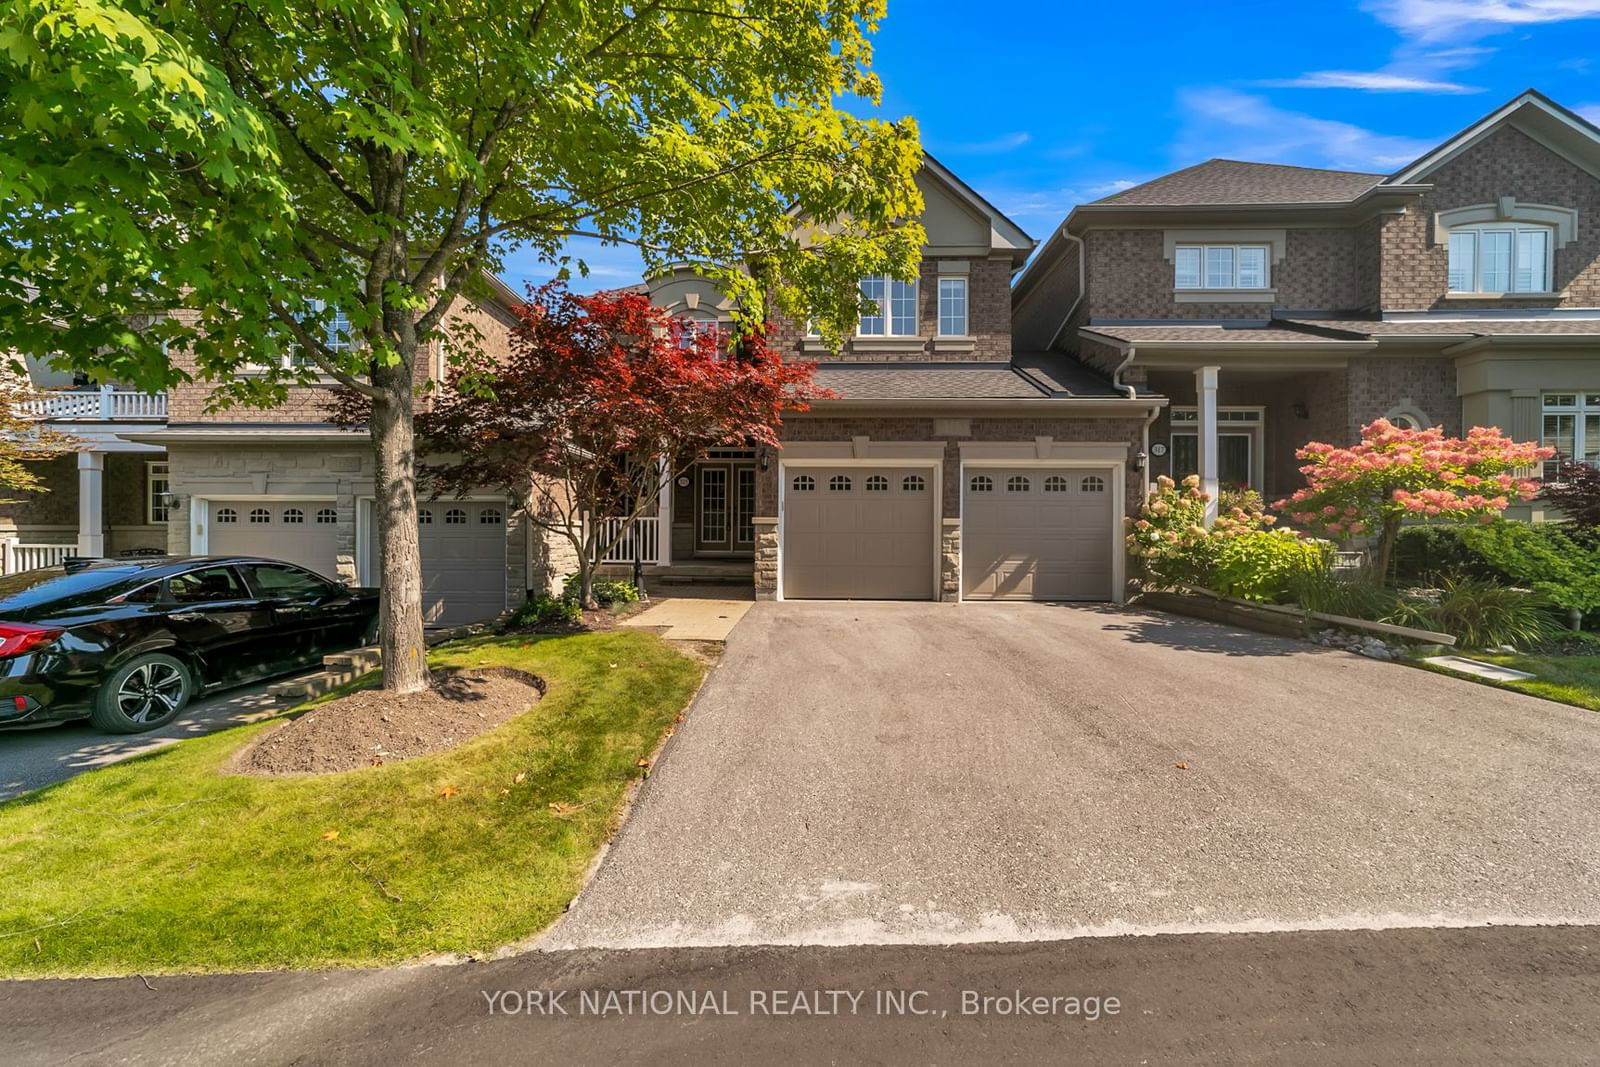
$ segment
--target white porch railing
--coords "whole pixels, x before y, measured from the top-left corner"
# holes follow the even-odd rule
[[[616,538],[615,544],[602,556],[601,563],[631,564],[635,559],[635,538],[639,547],[639,558],[642,563],[653,564],[659,562],[660,530],[660,520],[655,516],[636,518],[633,532],[624,531],[625,518],[605,518],[598,520],[600,543],[604,544]]]
[[[22,415],[43,420],[143,421],[150,422],[165,420],[167,416],[167,396],[163,393],[149,393],[104,386],[97,390],[43,393],[20,402],[18,406]]]
[[[0,573],[10,574],[45,567],[57,566],[78,552],[75,544],[24,544],[13,538],[0,539]]]

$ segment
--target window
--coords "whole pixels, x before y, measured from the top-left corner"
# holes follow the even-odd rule
[[[723,343],[724,327],[715,317],[703,312],[691,312],[681,318],[685,327],[679,336],[680,347],[687,349],[695,349],[702,338],[710,338],[713,348],[720,354],[725,347]]]
[[[1545,481],[1558,478],[1561,459],[1600,465],[1600,392],[1583,393],[1545,394],[1543,398],[1543,420],[1542,445],[1556,449],[1558,455],[1544,462],[1542,471]]]
[[[500,525],[503,521],[503,516],[501,510],[494,508],[484,508],[479,515],[479,523],[485,525]]]
[[[419,525],[429,525],[433,523],[434,519],[431,509],[425,508],[419,508],[418,515],[418,521]]]
[[[1099,493],[1105,491],[1106,483],[1102,477],[1093,475],[1089,475],[1082,479],[1080,487],[1082,492],[1087,493]]]
[[[1220,484],[1225,487],[1248,487],[1254,484],[1253,457],[1263,425],[1263,412],[1259,407],[1218,408],[1218,468]],[[1178,480],[1199,472],[1198,409],[1191,407],[1171,408],[1170,421],[1173,425],[1170,442],[1171,477]]]
[[[1015,475],[1008,478],[1006,485],[1007,492],[1018,493],[1025,493],[1031,490],[1030,479],[1025,476]]]
[[[337,522],[337,513],[335,509],[331,508],[322,508],[317,511],[315,515],[315,522],[318,524],[333,524]]]
[[[216,522],[220,524],[232,524],[237,523],[238,518],[237,510],[227,507],[219,509],[216,515]]]
[[[889,482],[886,477],[879,475],[872,475],[867,478],[865,485],[866,492],[886,492],[889,488]]]
[[[258,565],[246,565],[243,569],[250,585],[258,597],[278,597],[301,598],[326,595],[331,589],[326,581],[308,572],[292,567],[262,564]]]
[[[829,487],[830,491],[849,491],[852,487],[852,481],[850,477],[843,475],[834,475],[829,482]]]
[[[920,492],[926,490],[926,483],[924,477],[917,475],[909,475],[904,478],[902,482],[902,490],[907,493]]]
[[[171,598],[181,603],[196,603],[246,598],[247,593],[232,568],[224,567],[214,567],[190,572],[172,577],[168,581]]]
[[[940,336],[953,337],[967,336],[968,331],[968,279],[964,277],[942,277],[938,283],[938,309],[939,319],[938,332]]]
[[[862,314],[858,326],[858,335],[863,337],[880,336],[917,336],[916,283],[899,281],[884,275],[865,278],[861,283],[862,296],[876,304],[876,314]]]
[[[989,492],[993,490],[994,484],[991,477],[984,475],[975,475],[970,480],[968,489],[972,492]]]
[[[170,487],[169,464],[164,461],[147,462],[147,522],[152,525],[165,523],[169,521],[171,509],[164,498]]]
[[[804,492],[814,491],[816,487],[815,479],[810,476],[804,475],[794,476],[790,487],[795,491]]]
[[[269,510],[264,508],[257,508],[251,510],[248,515],[248,519],[251,524],[265,524],[271,522],[271,514]]]
[[[1453,228],[1448,236],[1448,286],[1450,291],[1464,293],[1541,293],[1550,291],[1552,232],[1549,227],[1506,224],[1488,224]]]
[[[449,525],[465,525],[467,522],[467,516],[465,510],[460,508],[449,508],[444,515],[444,524]]]
[[[1057,493],[1069,491],[1069,484],[1067,478],[1059,475],[1051,475],[1046,478],[1043,486],[1045,493]]]
[[[320,333],[320,339],[326,348],[337,354],[350,350],[353,345],[351,324],[347,314],[337,306],[324,312],[327,306],[322,300],[311,301],[311,306],[307,313],[298,317],[301,321],[318,320],[312,324],[312,333]],[[298,344],[290,341],[284,359],[284,366],[288,368],[311,367],[315,364]]]
[[[1175,289],[1268,289],[1268,245],[1178,245],[1174,251]]]
[[[300,509],[296,508],[289,508],[284,511],[282,521],[286,524],[303,524],[305,520],[304,512]]]

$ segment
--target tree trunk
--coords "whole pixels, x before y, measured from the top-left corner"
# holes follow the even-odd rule
[[[417,347],[414,336],[402,339],[401,358],[394,367],[375,366],[371,379],[386,395],[373,404],[370,429],[376,460],[376,489],[375,514],[380,546],[381,587],[379,634],[384,670],[383,688],[398,693],[416,692],[429,686],[422,612],[422,587],[417,506],[412,373]]]
[[[1378,546],[1378,558],[1376,562],[1376,576],[1380,585],[1387,584],[1392,554],[1401,523],[1400,517],[1391,516],[1384,518]]]

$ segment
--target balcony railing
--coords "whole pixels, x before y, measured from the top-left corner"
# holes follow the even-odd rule
[[[653,564],[659,562],[660,519],[652,516],[637,518],[632,532],[625,531],[624,526],[627,520],[623,518],[600,518],[600,543],[604,544],[616,538],[615,542],[603,556],[601,563],[631,564],[635,559],[635,542],[639,548],[639,558],[642,563]]]
[[[76,544],[25,544],[11,538],[0,540],[0,573],[11,574],[39,568],[58,566],[67,559],[77,554]]]
[[[19,402],[19,412],[28,417],[49,421],[63,420],[160,422],[167,418],[167,396],[163,393],[150,393],[104,386],[97,390],[43,393]]]

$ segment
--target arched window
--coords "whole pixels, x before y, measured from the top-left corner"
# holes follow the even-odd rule
[[[970,480],[968,489],[972,492],[989,492],[993,490],[994,486],[992,478],[986,475],[975,475]]]
[[[271,515],[269,510],[264,508],[255,508],[250,511],[248,515],[248,519],[251,524],[264,524],[269,523],[271,519]]]
[[[1031,483],[1028,477],[1020,475],[1013,475],[1007,479],[1006,486],[1007,492],[1016,493],[1025,493],[1030,491],[1031,487]]]
[[[1043,488],[1046,493],[1058,493],[1067,492],[1069,488],[1069,483],[1066,477],[1058,475],[1050,475],[1045,479]]]
[[[865,485],[866,492],[886,492],[889,488],[889,482],[886,476],[879,475],[872,475],[867,478]]]
[[[811,476],[805,475],[797,475],[792,479],[791,487],[794,491],[803,492],[810,492],[815,490],[816,486],[816,482]]]
[[[498,508],[484,508],[479,515],[479,523],[485,525],[498,525],[503,523],[503,514]]]
[[[288,508],[284,511],[282,521],[286,524],[303,524],[305,520],[304,512],[298,508]]]
[[[444,519],[444,524],[449,525],[463,525],[467,523],[467,515],[464,509],[458,508],[450,508],[445,512]]]
[[[1096,493],[1103,492],[1106,486],[1103,478],[1094,474],[1083,477],[1080,487],[1082,492],[1089,493]]]
[[[919,475],[907,475],[902,482],[902,490],[909,493],[925,491],[926,487],[925,479]]]
[[[216,522],[220,524],[235,524],[238,520],[238,513],[234,508],[228,507],[223,507],[217,513],[216,518]]]
[[[835,475],[829,479],[829,487],[830,491],[843,492],[847,492],[851,490],[852,486],[852,480],[849,476],[841,475]]]
[[[315,516],[315,520],[316,524],[333,524],[337,522],[337,511],[333,508],[321,508],[316,511]]]

